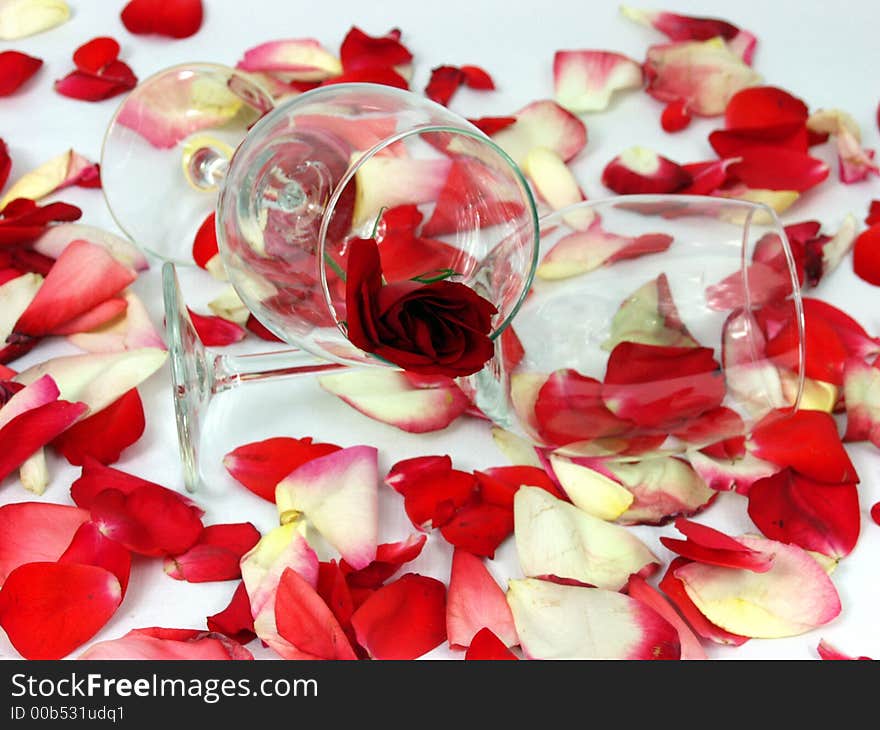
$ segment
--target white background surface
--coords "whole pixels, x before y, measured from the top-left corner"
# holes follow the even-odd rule
[[[450,107],[466,116],[504,115],[535,99],[552,97],[552,56],[557,49],[608,48],[642,60],[649,44],[663,42],[661,34],[620,18],[616,3],[551,0],[540,4],[508,0],[445,0],[435,3],[409,1],[295,3],[276,0],[205,0],[206,19],[197,36],[181,41],[131,36],[118,19],[122,1],[69,0],[74,16],[67,24],[33,38],[0,43],[0,50],[14,48],[44,59],[44,67],[17,96],[0,100],[0,135],[7,143],[14,163],[11,180],[71,146],[93,160],[98,159],[103,131],[120,98],[92,104],[56,95],[50,85],[72,69],[71,53],[96,35],[111,35],[122,43],[122,57],[142,79],[166,66],[190,60],[233,64],[249,46],[280,37],[315,37],[334,53],[352,23],[374,35],[397,25],[415,57],[414,89],[423,90],[431,68],[442,63],[483,65],[494,77],[499,90],[487,94],[461,90]],[[242,443],[276,435],[309,436],[347,446],[364,442],[379,447],[382,474],[398,459],[425,454],[450,453],[457,467],[466,470],[506,464],[484,425],[462,418],[444,432],[415,437],[366,419],[306,380],[243,389],[217,399],[211,414],[209,488],[195,497],[207,511],[205,523],[252,520],[262,532],[276,524],[274,509],[234,483],[218,465],[223,453]],[[829,3],[825,0],[741,0],[737,2],[668,0],[667,9],[723,17],[759,36],[754,66],[766,81],[800,95],[811,108],[838,107],[848,110],[862,126],[865,147],[880,148],[875,113],[880,96],[877,42],[880,6],[869,1]],[[739,648],[707,646],[711,657],[727,659],[815,658],[815,646],[823,636],[848,653],[880,657],[880,631],[876,619],[880,601],[880,530],[867,513],[880,496],[880,454],[868,444],[848,447],[861,477],[862,538],[832,576],[843,602],[843,614],[830,625],[806,635],[784,640],[753,640]],[[715,157],[705,137],[720,121],[696,121],[684,134],[666,135],[659,127],[660,104],[639,92],[618,96],[608,112],[586,116],[590,143],[573,166],[588,198],[608,195],[598,180],[607,161],[625,148],[639,143],[683,163]],[[135,559],[128,595],[117,613],[92,642],[119,637],[132,628],[153,626],[205,628],[204,618],[225,607],[237,583],[185,584],[164,576],[160,560]],[[167,367],[140,388],[147,414],[147,433],[115,466],[174,488],[182,490]],[[849,211],[863,221],[870,198],[880,198],[880,180],[845,187],[836,180],[837,167],[829,144],[812,151],[833,165],[832,179],[806,195],[783,217],[787,223],[816,217],[832,232]],[[812,294],[827,300],[853,314],[873,334],[880,332],[879,290],[855,278],[849,259]],[[753,530],[743,497],[724,493],[699,520],[735,534]],[[431,535],[422,557],[404,568],[448,580],[450,550],[439,534]],[[398,496],[382,486],[382,539],[397,541],[412,531]],[[83,222],[114,228],[99,191],[71,189],[57,196],[84,208]],[[50,455],[53,480],[42,499],[69,504],[69,486],[80,471]],[[187,299],[200,312],[219,289],[204,272],[192,271],[183,278]],[[158,262],[134,286],[159,324],[162,320]],[[506,541],[490,566],[498,580],[519,576],[513,539]],[[44,343],[13,365],[19,369],[74,348],[61,341]],[[668,528],[634,528],[666,565],[672,556],[656,539],[676,532]],[[13,476],[0,485],[0,503],[31,500]],[[0,630],[0,656],[18,657]],[[255,641],[249,646],[258,657],[269,656]],[[430,657],[457,656],[440,647]],[[251,337],[249,347],[266,348]]]

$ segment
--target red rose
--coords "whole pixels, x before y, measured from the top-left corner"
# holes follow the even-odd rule
[[[455,377],[468,375],[479,371],[494,354],[494,345],[489,336],[495,307],[468,287],[457,282],[441,281],[430,283],[408,280],[383,285],[381,264],[377,244],[373,239],[357,239],[350,243],[346,279],[346,298],[348,338],[356,346],[414,373]]]

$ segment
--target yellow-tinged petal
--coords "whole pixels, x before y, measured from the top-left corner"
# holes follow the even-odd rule
[[[70,16],[70,9],[65,0],[0,0],[0,40],[12,40],[25,37],[39,33],[66,22]]]
[[[556,455],[551,455],[550,460],[554,472],[565,492],[576,506],[594,516],[607,521],[613,521],[622,515],[632,504],[634,497],[625,487],[599,472]]]

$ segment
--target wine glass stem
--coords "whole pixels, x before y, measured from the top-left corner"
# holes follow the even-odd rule
[[[298,376],[342,369],[344,365],[319,359],[302,350],[289,349],[264,353],[234,356],[230,355],[216,355],[214,360],[212,390],[214,394],[225,391],[242,384],[270,379]]]
[[[186,162],[186,174],[192,184],[196,187],[203,190],[214,190],[226,176],[229,165],[229,160],[227,155],[212,146],[205,146],[199,148],[191,154]]]

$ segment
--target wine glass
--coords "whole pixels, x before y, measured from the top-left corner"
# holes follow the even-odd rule
[[[660,450],[674,453],[743,438],[760,419],[793,412],[799,406],[804,386],[804,323],[797,269],[782,226],[773,210],[755,203],[706,197],[635,195],[581,203],[541,218],[541,258],[530,294],[514,321],[517,340],[505,339],[504,361],[511,363],[509,396],[513,417],[506,425],[534,443],[576,457],[632,456]]]
[[[249,310],[273,333],[302,352],[283,351],[237,358],[205,352],[187,315],[173,262],[166,262],[162,275],[180,447],[187,489],[194,490],[199,481],[198,455],[204,416],[213,395],[247,381],[347,366],[388,367],[390,363],[354,345],[349,339],[346,318],[346,286],[353,241],[375,240],[385,283],[447,281],[468,288],[495,309],[487,336],[495,342],[514,316],[528,290],[537,264],[538,226],[535,203],[525,178],[510,157],[476,127],[438,104],[409,92],[371,84],[340,84],[315,89],[281,103],[255,123],[236,150],[221,180],[217,213],[218,248],[230,281]],[[502,370],[491,360],[485,368],[458,380],[489,417],[507,406]]]

